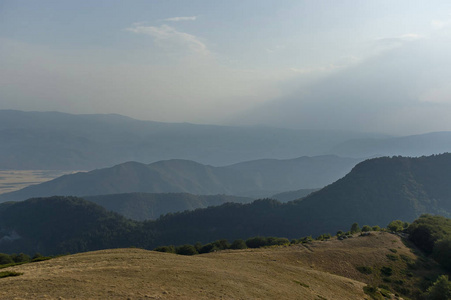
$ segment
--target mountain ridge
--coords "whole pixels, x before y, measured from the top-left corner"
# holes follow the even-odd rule
[[[356,164],[359,160],[329,155],[330,156],[304,157],[297,159],[278,160],[274,159],[264,160],[272,163],[268,166],[262,165],[256,169],[255,165],[260,163],[246,162],[223,167],[214,167],[187,160],[177,159],[161,161],[150,164],[144,164],[136,162],[128,162],[107,168],[61,176],[53,180],[12,192],[0,195],[0,202],[23,200],[33,197],[44,197],[56,195],[81,196],[139,192],[152,193],[159,193],[182,192],[200,195],[208,195],[223,194],[250,197],[266,197],[289,190],[297,190],[303,188],[317,188],[330,183],[344,175]]]
[[[425,213],[438,214],[447,217],[451,217],[451,153],[417,158],[387,157],[368,160],[358,164],[349,174],[324,188],[301,199],[283,204],[275,200],[263,199],[246,204],[230,203],[189,211],[167,214],[154,221],[137,222],[109,212],[97,205],[82,199],[70,197],[59,197],[32,199],[21,202],[0,203],[0,240],[13,236],[12,231],[24,238],[10,243],[0,242],[0,252],[16,252],[20,251],[48,253],[72,252],[106,248],[135,246],[151,249],[161,245],[179,245],[187,243],[206,243],[220,239],[234,240],[239,239],[246,239],[253,236],[277,236],[292,239],[311,235],[315,236],[347,229],[354,222],[364,225],[385,227],[388,223],[394,220],[412,221]],[[65,222],[63,226],[58,226],[60,222]],[[47,240],[53,242],[45,246]],[[66,242],[58,240],[65,237]],[[64,230],[68,225],[71,230]],[[76,231],[79,227],[85,229]]]
[[[122,115],[76,115],[57,112],[29,112],[10,110],[0,110],[0,169],[32,169],[87,170],[106,167],[127,161],[150,162],[176,158],[198,161],[204,164],[224,166],[241,161],[263,158],[276,158],[285,159],[307,155],[317,155],[339,143],[352,138],[375,136],[385,136],[365,133],[314,131],[252,126],[247,127],[212,125],[202,125],[186,123],[167,123],[137,120]]]

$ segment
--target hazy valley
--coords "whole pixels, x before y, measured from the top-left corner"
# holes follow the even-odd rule
[[[280,299],[451,300],[451,56],[451,7],[449,1],[339,1],[209,0],[121,1],[5,1],[0,1],[0,299]]]
[[[51,298],[71,296],[101,298],[108,294],[110,298],[133,297],[160,297],[169,299],[230,297],[240,299],[277,295],[286,284],[284,298],[331,299],[337,294],[343,299],[373,297],[363,287],[379,285],[375,293],[418,298],[443,271],[432,261],[433,278],[426,282],[423,270],[408,278],[409,285],[403,290],[396,284],[386,284],[375,274],[390,264],[388,249],[396,249],[405,258],[389,268],[396,268],[396,281],[406,281],[406,265],[421,258],[420,254],[401,245],[399,237],[375,230],[368,236],[345,241],[333,236],[335,232],[346,232],[352,223],[383,229],[394,219],[410,223],[425,213],[451,217],[451,153],[417,157],[377,156],[396,154],[412,155],[438,153],[450,148],[451,135],[447,132],[401,137],[368,136],[364,134],[302,131],[253,127],[248,128],[143,122],[116,115],[72,115],[56,113],[3,112],[4,117],[0,122],[4,139],[2,145],[4,175],[5,186],[0,195],[0,253],[18,253],[50,255],[102,250],[11,268],[25,275],[2,279],[16,296],[36,298],[47,290]],[[258,250],[225,250],[213,253],[220,243],[244,241],[258,237],[278,237],[293,244]],[[103,250],[130,247],[146,249],[177,249],[192,244],[199,253],[212,252],[198,257],[182,257],[140,250]],[[129,272],[154,283],[146,288],[146,293],[130,292],[142,285],[125,280],[124,286],[117,286],[117,279]],[[111,290],[96,282],[95,274],[109,269],[116,276],[101,279],[111,283]],[[364,265],[364,256],[373,258],[365,264],[377,272],[373,275],[365,275],[357,270]],[[33,168],[67,168],[75,171],[24,171]],[[52,273],[52,287],[35,288]],[[156,273],[145,275],[142,268],[151,263]],[[202,274],[208,269],[217,276],[207,280]],[[83,283],[83,278],[92,278],[97,288]],[[22,278],[32,283],[30,289],[21,287]],[[187,288],[201,283],[206,283],[201,290]],[[69,280],[80,282],[60,289]],[[80,274],[89,263],[93,271]],[[279,274],[280,281],[272,281],[272,274]],[[181,276],[178,281],[168,283],[173,276]],[[245,160],[255,154],[261,159]],[[398,246],[390,247],[394,237]],[[314,243],[308,236],[322,240]],[[59,264],[68,266],[58,272]],[[160,275],[167,269],[173,270],[166,275]],[[292,159],[294,153],[304,154]],[[255,280],[262,283],[254,288]],[[34,272],[42,275],[29,277]],[[312,153],[324,155],[304,156]],[[172,157],[185,158],[160,160]],[[223,282],[220,287],[213,282]]]

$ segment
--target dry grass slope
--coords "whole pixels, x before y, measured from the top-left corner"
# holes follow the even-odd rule
[[[387,247],[395,248],[402,253],[414,257],[396,236],[385,233],[378,233],[369,237],[358,237],[343,241],[333,240],[325,242],[315,242],[306,246],[301,245],[249,250],[231,250],[195,256],[181,256],[138,249],[117,249],[84,253],[62,257],[42,262],[18,266],[6,269],[24,274],[20,276],[1,279],[0,299],[66,299],[70,298],[93,299],[333,299],[369,299],[363,292],[364,282],[366,277],[354,268],[359,265],[370,265],[385,264],[386,254],[390,252]]]

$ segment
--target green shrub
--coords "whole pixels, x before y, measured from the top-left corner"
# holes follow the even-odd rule
[[[44,256],[40,256],[42,257],[38,257],[31,260],[31,262],[38,262],[52,259],[52,257],[48,256],[50,257]]]
[[[380,284],[378,287],[381,289],[383,289],[387,291],[390,291],[391,290],[389,286],[388,285]]]
[[[386,298],[391,299],[391,295],[390,291],[386,289],[380,288],[379,290],[380,294]]]
[[[172,245],[168,246],[161,246],[154,249],[154,251],[170,253],[176,253],[175,247]]]
[[[254,237],[246,240],[246,244],[248,248],[259,248],[265,246],[267,242],[266,238],[262,237]]]
[[[277,245],[281,246],[283,245],[287,245],[291,242],[286,238],[270,237],[268,237],[267,240],[267,246],[272,246]],[[330,237],[330,234],[329,235]]]
[[[331,238],[331,234],[329,233],[325,233],[327,234],[322,234],[315,239],[317,240],[321,240],[319,241],[328,240]]]
[[[356,222],[352,224],[350,231],[350,233],[357,233],[361,231],[360,226],[359,228],[358,222],[357,224]]]
[[[399,259],[398,255],[392,254],[387,254],[386,256],[389,260],[396,261]]]
[[[2,271],[4,272],[0,272],[0,278],[2,278],[14,276],[18,276],[23,274],[24,273],[20,273],[12,271]]]
[[[306,284],[296,280],[294,280],[294,282],[304,287],[309,288],[309,285]]]
[[[31,261],[31,257],[29,255],[22,253],[18,254],[12,254],[11,257],[12,258],[14,262],[18,263],[29,262]]]
[[[246,244],[248,248],[258,248],[266,246],[282,245],[286,245],[291,244],[289,240],[285,238],[271,237],[254,237],[246,240]]]
[[[193,255],[198,254],[197,250],[196,249],[193,245],[185,244],[187,245],[178,246],[176,249],[176,253],[180,255]]]
[[[414,260],[410,257],[404,254],[400,254],[400,258],[407,263],[414,263]]]
[[[390,267],[385,266],[380,269],[382,270],[380,270],[382,275],[387,276],[391,276],[393,272],[392,268]]]
[[[379,293],[378,288],[371,286],[368,285],[364,287],[363,286],[363,290],[365,294],[369,295],[372,299],[378,300],[382,300],[385,298]]]
[[[313,241],[313,240],[312,236],[306,236],[308,237],[304,237],[300,239],[301,241],[301,243],[308,243],[312,241]]]
[[[372,228],[370,226],[366,225],[364,225],[361,230],[363,232],[368,232],[372,230]]]
[[[236,240],[231,244],[230,249],[246,249],[247,247],[247,246],[245,241],[241,239],[238,239]]]
[[[427,292],[425,293],[426,299],[442,300],[451,299],[451,283],[446,275],[443,275],[438,277],[438,279],[434,282],[432,286],[428,288]]]
[[[221,250],[229,249],[231,245],[226,239],[221,239],[212,243],[216,249]]]
[[[387,228],[391,231],[395,232],[402,231],[404,228],[404,222],[399,220],[395,220],[391,222],[387,225]]]
[[[220,250],[214,243],[210,243],[202,246],[198,251],[199,254],[214,252],[215,251]]]
[[[364,266],[360,266],[356,267],[357,270],[363,274],[364,274],[368,275],[373,273],[373,271],[372,267]]]
[[[10,264],[14,263],[14,261],[11,257],[10,255],[2,253],[0,253],[0,265],[3,265]]]
[[[434,260],[435,260],[445,268],[451,271],[451,236],[447,236],[446,238],[438,240],[435,244],[433,250],[433,256]]]

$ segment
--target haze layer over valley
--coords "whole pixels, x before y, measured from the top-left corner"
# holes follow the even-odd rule
[[[451,299],[451,87],[451,2],[443,0],[422,1],[342,1],[274,0],[186,1],[22,1],[4,0],[0,2],[0,287],[0,299],[82,298],[97,299],[153,298],[164,299]]]

